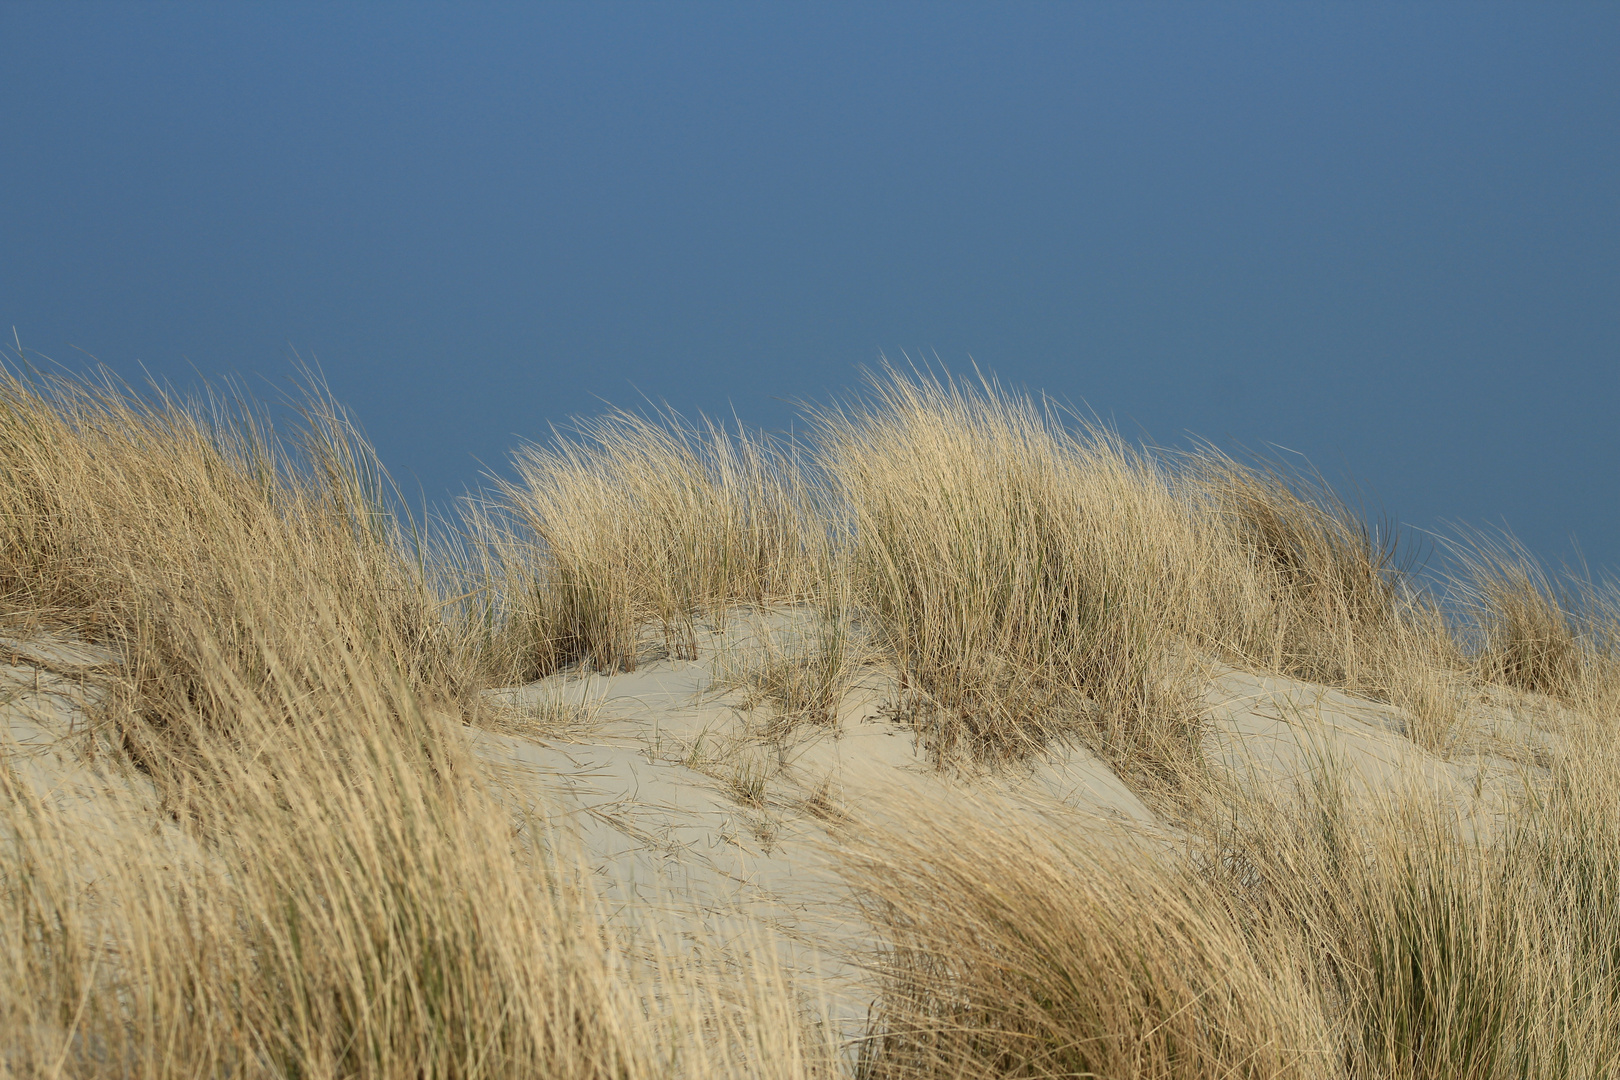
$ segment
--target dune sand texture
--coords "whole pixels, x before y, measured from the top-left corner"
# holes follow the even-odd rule
[[[893,671],[875,664],[859,670],[842,696],[835,720],[774,733],[771,706],[754,701],[735,678],[763,655],[778,661],[810,649],[814,610],[734,611],[725,622],[697,625],[697,660],[651,658],[629,673],[563,672],[523,686],[484,691],[509,719],[495,730],[470,730],[477,758],[503,797],[542,820],[587,865],[608,912],[642,922],[654,911],[663,931],[709,941],[750,934],[773,943],[791,981],[814,990],[818,1005],[846,1039],[860,1037],[878,989],[872,977],[882,943],[853,898],[835,855],[851,828],[898,827],[921,813],[979,807],[988,826],[1019,820],[1032,829],[1150,852],[1169,862],[1182,858],[1189,838],[1084,746],[1057,744],[1017,766],[970,773],[937,768],[892,706],[899,692]],[[1319,685],[1211,665],[1206,750],[1212,771],[1256,797],[1287,803],[1310,778],[1330,773],[1370,806],[1419,793],[1444,802],[1470,835],[1490,836],[1514,803],[1548,776],[1543,761],[1558,748],[1556,708],[1479,701],[1453,752],[1442,759],[1407,738],[1410,718],[1396,707]],[[6,719],[6,762],[37,793],[89,822],[127,815],[132,796],[173,844],[188,843],[164,814],[151,780],[94,755],[94,714],[122,667],[118,655],[59,633],[0,638],[0,714]]]
[[[875,991],[862,980],[878,948],[832,858],[849,823],[894,824],[937,807],[982,806],[988,823],[1016,816],[1038,830],[1091,836],[1097,844],[1126,841],[1174,861],[1187,843],[1173,816],[1157,813],[1101,759],[1078,743],[1058,743],[1017,766],[971,773],[936,768],[894,706],[899,690],[893,670],[874,664],[855,675],[832,721],[772,734],[772,710],[728,682],[727,675],[748,667],[750,652],[792,657],[794,642],[809,653],[813,610],[735,611],[723,625],[699,624],[697,660],[652,659],[629,673],[568,672],[487,695],[521,714],[574,707],[572,723],[552,735],[475,734],[478,753],[512,799],[525,800],[578,841],[609,902],[640,912],[649,903],[686,920],[764,921],[783,942],[785,962],[818,986],[830,978],[847,1031],[857,1033]],[[1215,773],[1255,796],[1288,803],[1310,779],[1331,773],[1370,805],[1429,796],[1455,813],[1465,835],[1489,837],[1515,801],[1548,776],[1542,762],[1558,742],[1556,718],[1482,700],[1444,759],[1406,737],[1412,719],[1397,707],[1318,685],[1211,664],[1205,750]]]

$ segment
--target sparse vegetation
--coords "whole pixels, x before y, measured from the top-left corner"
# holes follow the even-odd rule
[[[756,620],[745,639],[719,658],[719,679],[721,686],[742,688],[746,693],[740,707],[749,713],[766,704],[771,714],[761,733],[772,738],[786,738],[800,723],[824,726],[836,723],[836,712],[863,651],[850,624],[846,603],[834,603],[803,614],[781,627],[772,627],[769,620]]]
[[[1393,540],[1315,476],[1240,463],[1208,447],[1180,455],[1130,445],[1105,427],[995,385],[882,369],[863,396],[817,410],[803,446],[672,417],[615,413],[516,457],[516,476],[433,531],[405,516],[369,446],[317,382],[290,436],[241,401],[182,399],[15,368],[0,376],[0,614],[18,637],[46,629],[108,650],[95,726],[61,735],[75,751],[53,774],[17,740],[33,721],[12,711],[0,758],[0,1076],[289,1077],[677,1076],[1437,1078],[1607,1077],[1620,1073],[1620,662],[1620,601],[1606,585],[1551,575],[1511,539],[1462,534],[1447,549],[1450,593],[1438,596],[1406,568]],[[557,694],[518,716],[480,692],[582,667],[608,677],[660,655],[682,663],[699,649],[698,625],[791,605],[811,631],[768,641],[733,681],[773,712],[771,730],[674,744],[775,854],[796,808],[826,834],[880,944],[868,1031],[848,1042],[777,963],[779,942],[677,934],[651,902],[612,918],[564,820],[508,797],[476,752],[477,738],[543,738],[601,716]],[[1512,797],[1467,820],[1434,788],[1369,800],[1325,755],[1292,786],[1262,789],[1207,758],[1209,673],[1221,665],[1356,694],[1400,716],[1403,746],[1443,773],[1482,708],[1540,718]],[[1026,766],[1054,744],[1085,746],[1163,812],[1154,826],[1082,827],[966,790],[939,805],[851,796],[828,779],[783,797],[788,766],[759,756],[789,730],[836,740],[845,692],[863,665],[893,678],[892,711],[919,733],[927,759],[951,781]]]
[[[741,805],[754,809],[764,809],[766,801],[767,765],[762,759],[746,757],[733,763],[729,771],[727,783],[730,794]]]

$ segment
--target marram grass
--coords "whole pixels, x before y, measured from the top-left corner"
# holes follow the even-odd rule
[[[1550,576],[1511,540],[1457,537],[1453,593],[1442,601],[1404,571],[1391,541],[1319,482],[1204,450],[1179,455],[1131,445],[1107,428],[994,384],[882,368],[862,395],[814,410],[802,444],[674,417],[614,413],[515,455],[512,476],[432,530],[405,517],[369,447],[318,384],[290,437],[248,408],[12,369],[0,377],[0,611],[14,635],[52,627],[114,650],[120,672],[80,740],[79,786],[47,786],[11,748],[0,763],[0,1074],[21,1077],[1018,1077],[1601,1078],[1620,1074],[1620,755],[1614,594]],[[1012,768],[1056,739],[1081,741],[1174,818],[1178,849],[1128,835],[1103,846],[1000,817],[993,803],[889,807],[881,821],[845,806],[837,859],[881,943],[868,1032],[839,1046],[771,959],[775,952],[628,938],[601,910],[566,833],[514,812],[488,788],[466,741],[483,689],[574,665],[627,670],[650,648],[690,655],[696,618],[788,602],[818,609],[823,662],[760,677],[788,723],[831,724],[844,681],[864,662],[889,666],[903,688],[896,706],[943,770]],[[1200,758],[1202,678],[1212,661],[1329,684],[1400,705],[1421,722],[1412,737],[1441,752],[1456,718],[1484,693],[1557,703],[1567,746],[1488,838],[1416,796],[1354,815],[1326,767],[1293,800],[1271,801],[1216,783]]]

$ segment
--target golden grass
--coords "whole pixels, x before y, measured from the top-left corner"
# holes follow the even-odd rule
[[[515,453],[516,481],[500,481],[496,513],[510,525],[497,543],[505,553],[525,546],[532,576],[518,616],[531,628],[531,670],[537,674],[583,658],[603,670],[631,670],[637,664],[640,628],[651,621],[659,626],[672,656],[694,652],[692,617],[739,603],[763,604],[801,599],[813,591],[815,560],[822,547],[808,489],[790,448],[741,430],[733,434],[709,422],[691,425],[668,413],[658,422],[622,411],[579,424],[574,438],[559,438],[552,447],[524,446]]]
[[[1192,585],[1185,556],[1197,550],[1190,514],[1152,461],[1095,425],[1064,426],[1061,412],[1003,392],[989,381],[973,384],[887,369],[872,379],[871,397],[815,412],[818,460],[832,480],[855,605],[866,615],[913,696],[908,706],[939,758],[1027,756],[1058,734],[1083,734],[1115,761],[1173,762],[1190,751],[1187,656],[1176,651]]]
[[[0,1076],[569,1077],[1049,1077],[1599,1078],[1620,1074],[1620,673],[1615,593],[1553,578],[1512,541],[1457,540],[1454,618],[1402,570],[1388,542],[1315,478],[1242,465],[1208,448],[1179,457],[1130,447],[1111,431],[993,384],[883,370],[863,397],[814,412],[814,439],[802,448],[682,420],[611,414],[550,447],[519,450],[515,478],[465,509],[445,543],[420,540],[365,441],[316,383],[291,440],[236,402],[144,399],[121,385],[7,371],[0,379],[0,614],[72,630],[123,655],[122,679],[78,784],[49,784],[9,746],[0,768]],[[904,680],[903,710],[944,764],[993,768],[1062,739],[1086,742],[1135,785],[1178,794],[1163,832],[1108,841],[987,805],[893,808],[880,828],[864,808],[815,797],[847,845],[836,851],[884,942],[870,1032],[839,1054],[774,962],[774,948],[673,940],[651,908],[629,923],[605,918],[567,841],[492,789],[466,740],[480,688],[583,661],[605,670],[634,667],[650,625],[674,656],[691,655],[697,617],[787,601],[819,606],[819,647],[748,676],[789,721],[830,722],[863,641]],[[1447,807],[1414,797],[1368,808],[1323,764],[1293,801],[1262,798],[1205,770],[1197,702],[1203,666],[1214,659],[1338,686],[1402,706],[1415,742],[1441,752],[1484,690],[1559,703],[1561,746],[1493,831],[1471,834]],[[759,802],[764,788],[738,765],[736,797]]]
[[[902,676],[906,709],[940,760],[1022,757],[1055,738],[1081,738],[1134,782],[1177,789],[1177,820],[1201,854],[1184,865],[1070,846],[971,818],[946,821],[923,813],[876,834],[847,858],[894,950],[861,1067],[870,1076],[1606,1076],[1615,1069],[1616,926],[1579,896],[1611,892],[1613,829],[1591,805],[1618,778],[1607,756],[1564,761],[1555,803],[1528,802],[1496,844],[1467,835],[1440,807],[1396,803],[1368,816],[1324,773],[1294,807],[1250,806],[1240,791],[1213,791],[1198,761],[1199,719],[1189,704],[1205,656],[1340,687],[1402,707],[1415,743],[1444,755],[1477,687],[1492,682],[1565,700],[1599,740],[1615,716],[1614,606],[1590,588],[1574,604],[1519,550],[1464,549],[1462,622],[1404,569],[1393,542],[1314,475],[1243,465],[1207,446],[1187,455],[1156,455],[1126,446],[1113,432],[994,385],[883,369],[862,398],[814,411],[810,461],[852,614]]]
[[[154,830],[137,790],[119,787],[89,807],[63,807],[6,768],[0,778],[7,846],[0,958],[0,1072],[17,1076],[616,1077],[725,1074],[773,1060],[787,1076],[813,1076],[828,1056],[806,1033],[790,992],[769,963],[722,973],[662,944],[610,939],[581,874],[535,820],[519,821],[482,786],[455,719],[423,710],[401,681],[385,682],[365,657],[343,652],[294,673],[271,662],[268,679],[249,686],[206,629],[196,644],[210,655],[210,691],[233,710],[236,738],[223,739],[198,715],[188,753],[216,782],[192,794],[189,819]]]
[[[861,1049],[860,1076],[888,1078],[994,1076],[1449,1078],[1606,1077],[1620,1066],[1620,838],[1613,733],[1607,732],[1559,765],[1493,841],[1464,831],[1452,807],[1415,794],[1357,808],[1331,768],[1317,772],[1292,802],[1266,802],[1241,791],[1224,791],[1182,842],[1059,827],[992,806],[931,806],[853,843],[845,862],[884,938],[883,990]]]
[[[529,677],[581,658],[605,669],[634,666],[642,626],[660,625],[672,655],[691,655],[693,618],[734,604],[835,596],[841,617],[859,623],[898,670],[907,694],[902,706],[942,763],[1028,757],[1056,736],[1080,737],[1125,771],[1170,782],[1197,758],[1197,673],[1208,656],[1374,694],[1420,713],[1436,741],[1443,741],[1452,703],[1450,674],[1463,663],[1437,607],[1399,568],[1391,540],[1377,536],[1319,480],[1244,466],[1210,448],[1179,457],[1136,450],[1107,428],[999,387],[886,367],[871,375],[867,396],[811,411],[811,442],[794,448],[665,415],[661,423],[616,412],[549,448],[523,447],[496,506],[472,507],[468,519],[493,640],[504,668]]]
[[[1208,445],[1181,459],[1178,480],[1198,514],[1205,571],[1201,591],[1202,611],[1191,623],[1191,638],[1236,665],[1346,689],[1400,706],[1412,717],[1411,737],[1427,748],[1443,752],[1463,706],[1465,647],[1443,614],[1441,602],[1404,566],[1395,529],[1386,522],[1376,528],[1316,473],[1288,472],[1279,460],[1247,467]]]
[[[461,650],[438,615],[439,596],[404,553],[398,519],[385,502],[384,476],[371,450],[317,382],[303,401],[305,424],[292,446],[274,437],[262,415],[236,402],[146,402],[110,379],[93,384],[56,376],[26,377],[0,370],[0,594],[7,609],[57,622],[125,653],[133,708],[147,721],[124,731],[131,751],[151,769],[170,768],[181,759],[150,744],[150,737],[189,737],[179,718],[194,716],[223,731],[236,723],[228,703],[219,699],[193,643],[200,627],[253,687],[270,679],[270,656],[283,671],[298,672],[331,652],[358,649],[384,655],[419,691],[455,697],[467,681]],[[311,604],[324,604],[331,618],[313,622]]]
[[[1250,468],[1208,446],[1189,457],[1185,481],[1212,520],[1211,546],[1228,546],[1227,565],[1210,584],[1216,625],[1230,623],[1223,642],[1234,654],[1278,672],[1329,685],[1351,685],[1376,658],[1378,640],[1398,631],[1403,616],[1393,537],[1376,535],[1358,513],[1316,476],[1284,473],[1279,462]]]
[[[1620,934],[1620,909],[1614,905],[1620,834],[1615,831],[1612,735],[1607,749],[1582,752],[1560,762],[1550,781],[1517,809],[1497,839],[1466,834],[1450,806],[1415,796],[1393,800],[1369,813],[1352,813],[1332,775],[1320,774],[1294,805],[1264,807],[1239,798],[1240,809],[1209,834],[1208,875],[1228,886],[1257,951],[1286,957],[1318,985],[1333,1028],[1337,1075],[1393,1077],[1594,1077],[1611,1075],[1620,1063],[1620,975],[1613,963]]]
[[[1601,644],[1594,636],[1597,626],[1582,624],[1579,609],[1581,599],[1598,599],[1589,586],[1581,597],[1576,583],[1558,584],[1523,546],[1511,537],[1474,532],[1455,539],[1450,546],[1458,566],[1458,594],[1465,603],[1474,637],[1473,659],[1479,678],[1511,687],[1568,699],[1590,671]]]
[[[853,640],[846,606],[835,593],[831,604],[823,604],[810,619],[802,619],[782,632],[774,632],[768,625],[760,627],[738,652],[742,655],[718,657],[715,685],[721,688],[742,688],[746,693],[739,707],[750,713],[764,703],[770,705],[770,718],[763,731],[768,736],[786,736],[802,723],[824,726],[836,723],[838,711],[865,650],[864,643]]]
[[[290,449],[250,416],[208,417],[168,399],[149,405],[123,388],[10,377],[3,387],[6,607],[65,624],[123,651],[129,677],[124,707],[110,710],[133,770],[105,757],[74,790],[38,784],[25,757],[0,762],[0,1043],[0,1074],[17,1076],[602,1077],[733,1074],[744,1068],[804,1077],[826,1067],[828,1048],[808,1038],[795,997],[766,958],[740,969],[695,959],[678,944],[610,937],[579,870],[534,821],[515,817],[484,785],[463,741],[464,651],[374,487],[373,459],[339,412],[316,401],[305,438]]]
[[[885,936],[884,988],[863,1048],[860,1075],[879,1078],[1003,1076],[1212,1077],[1313,1077],[1334,1075],[1329,1026],[1315,986],[1291,965],[1294,956],[1262,950],[1206,882],[1168,862],[1151,841],[1050,827],[982,806],[932,807],[910,819],[905,836],[887,832],[861,837],[847,858],[848,871]]]

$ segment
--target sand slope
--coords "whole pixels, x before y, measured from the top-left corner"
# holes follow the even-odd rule
[[[805,972],[832,975],[848,996],[836,1010],[852,1021],[864,1015],[863,965],[875,946],[830,858],[850,821],[874,823],[919,812],[919,807],[981,805],[1001,821],[1014,814],[1053,829],[1088,830],[1100,844],[1127,833],[1174,858],[1181,839],[1172,821],[1158,815],[1100,759],[1079,745],[1056,745],[1035,762],[982,775],[943,774],[928,762],[911,730],[884,708],[897,694],[894,676],[878,664],[856,669],[833,724],[800,725],[784,738],[772,736],[773,711],[730,684],[756,660],[814,648],[810,612],[779,611],[697,626],[697,660],[651,659],[629,674],[567,673],[490,695],[520,712],[553,717],[580,706],[573,723],[546,735],[476,735],[480,755],[513,798],[545,814],[553,829],[577,841],[609,904],[627,912],[649,903],[711,927],[762,920],[794,947],[784,954]],[[1325,687],[1211,665],[1207,688],[1206,756],[1211,773],[1260,798],[1293,799],[1297,785],[1329,769],[1344,778],[1351,794],[1373,802],[1416,793],[1444,800],[1469,831],[1493,831],[1509,803],[1546,773],[1537,763],[1555,742],[1556,717],[1479,699],[1471,702],[1466,723],[1447,734],[1445,758],[1407,737],[1413,721],[1397,708]]]
[[[834,722],[804,723],[783,734],[772,706],[747,687],[750,672],[815,650],[815,613],[780,609],[692,627],[697,659],[663,659],[653,638],[646,662],[630,673],[565,672],[526,686],[486,692],[502,722],[495,730],[471,729],[474,748],[503,797],[530,814],[593,875],[610,917],[702,931],[705,940],[768,929],[783,962],[835,995],[825,1006],[848,1027],[859,1025],[872,992],[865,973],[877,944],[837,872],[835,853],[855,823],[878,826],[928,806],[983,806],[1055,829],[1088,831],[1101,844],[1124,835],[1155,840],[1167,858],[1177,857],[1178,831],[1093,754],[1079,745],[1058,746],[1026,765],[973,776],[938,771],[919,750],[916,737],[889,707],[898,690],[892,673],[877,664],[853,667]],[[1546,774],[1542,763],[1557,746],[1557,709],[1477,694],[1438,754],[1408,737],[1413,720],[1396,708],[1329,688],[1212,665],[1207,685],[1206,755],[1211,773],[1260,798],[1291,798],[1296,785],[1329,768],[1348,780],[1346,790],[1369,801],[1422,791],[1451,805],[1466,828],[1489,836],[1509,804]],[[152,784],[97,743],[93,720],[119,668],[116,655],[58,635],[0,637],[0,732],[9,773],[39,796],[73,808],[90,825],[116,807],[160,814]]]

